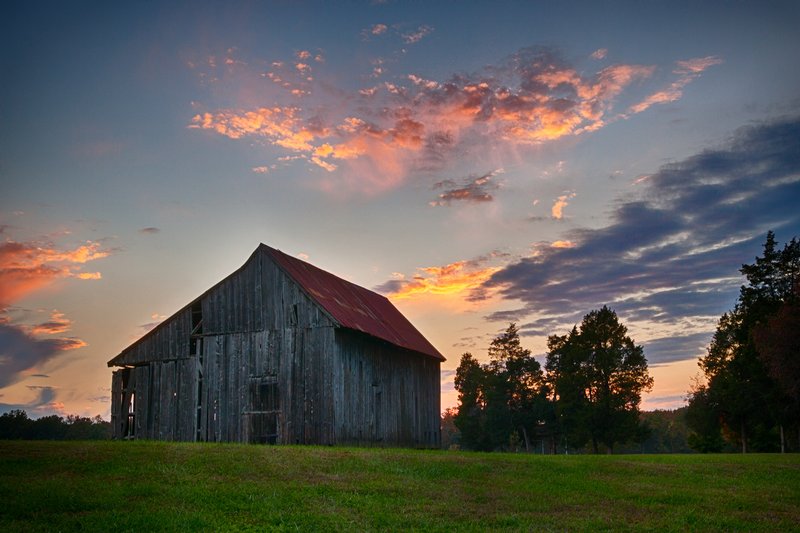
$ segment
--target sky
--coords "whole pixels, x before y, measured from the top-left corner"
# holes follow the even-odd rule
[[[244,263],[261,242],[387,296],[448,359],[442,366],[442,409],[456,405],[453,377],[461,355],[467,351],[486,362],[489,341],[514,321],[525,345],[543,362],[548,335],[567,333],[586,313],[606,305],[614,309],[648,359],[655,386],[643,399],[643,409],[681,407],[721,314],[734,306],[742,280],[738,269],[759,255],[769,229],[781,244],[800,234],[800,3],[794,1],[618,2],[135,2],[10,2],[0,5],[0,410],[25,409],[32,417],[50,414],[109,415],[110,358]]]

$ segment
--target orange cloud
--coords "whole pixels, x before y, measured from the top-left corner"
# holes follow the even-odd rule
[[[72,324],[71,320],[67,319],[64,314],[54,310],[51,314],[50,320],[33,326],[30,331],[34,334],[48,334],[48,335],[64,333],[70,330]]]
[[[325,170],[318,182],[325,191],[375,194],[399,185],[416,169],[444,168],[459,154],[476,154],[475,146],[498,148],[536,145],[595,131],[623,115],[610,116],[611,110],[623,91],[637,81],[653,76],[654,66],[617,64],[589,74],[571,66],[548,49],[524,49],[508,58],[504,64],[480,74],[454,76],[445,81],[430,80],[411,73],[378,85],[347,90],[320,83],[321,90],[314,90],[315,107],[306,109],[293,104],[249,109],[224,109],[196,114],[188,127],[212,131],[235,140],[252,136],[295,153],[310,164]],[[302,49],[292,61],[273,61],[276,71],[263,74],[285,90],[287,102],[312,94],[312,79],[307,74],[312,53]],[[682,77],[671,86],[630,107],[628,113],[638,113],[655,103],[680,99],[682,85],[719,60],[709,57],[678,62],[674,72]],[[427,26],[406,35],[407,43],[415,42],[433,30]],[[376,59],[369,67],[374,75],[383,75],[384,60]],[[602,48],[592,55],[598,60],[606,56]]]
[[[57,279],[71,277],[82,279],[100,279],[100,272],[88,273],[77,272],[79,265],[109,256],[109,251],[101,250],[99,243],[89,242],[71,250],[61,250],[48,243],[6,241],[0,245],[0,309],[5,307],[29,294],[48,285]]]
[[[577,245],[573,242],[568,240],[558,240],[551,243],[551,247],[556,248],[572,248],[576,246]]]
[[[559,196],[555,201],[553,205],[551,210],[551,214],[552,218],[561,220],[563,217],[563,209],[568,205],[570,200],[576,196],[575,192],[571,192],[564,195]]]
[[[394,290],[388,294],[390,298],[402,299],[409,298],[425,294],[442,295],[459,295],[477,289],[495,273],[501,267],[477,267],[473,261],[460,261],[439,267],[427,267],[418,269],[418,274],[407,280],[394,278]]]
[[[8,306],[34,291],[44,288],[56,280],[66,278],[99,279],[100,273],[90,273],[78,272],[83,264],[108,256],[109,252],[101,249],[99,243],[89,241],[72,249],[60,249],[51,243],[33,242],[19,242],[8,240],[0,245],[0,388],[14,383],[34,372],[32,370],[65,352],[87,346],[86,342],[75,337],[38,339],[34,335],[53,335],[65,333],[73,323],[57,310],[53,310],[49,320],[32,326],[13,324],[7,313]]]

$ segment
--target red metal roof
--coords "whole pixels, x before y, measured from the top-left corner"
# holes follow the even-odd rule
[[[324,309],[343,327],[359,331],[386,341],[397,346],[425,354],[442,361],[446,360],[405,317],[394,306],[386,297],[342,279],[308,263],[262,244],[264,251],[282,268]]]

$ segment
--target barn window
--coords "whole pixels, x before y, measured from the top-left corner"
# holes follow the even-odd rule
[[[191,305],[191,323],[190,346],[190,355],[197,355],[201,353],[202,349],[203,320],[202,313],[202,306],[201,301],[198,300]]]

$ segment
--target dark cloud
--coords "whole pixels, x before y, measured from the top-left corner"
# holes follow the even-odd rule
[[[449,206],[451,202],[458,201],[476,203],[489,202],[495,199],[491,193],[499,188],[499,184],[491,180],[502,170],[496,170],[477,177],[469,177],[458,183],[453,180],[448,179],[435,183],[433,189],[442,189],[445,191],[440,193],[437,200],[430,202],[431,206]]]
[[[147,235],[153,235],[161,232],[160,228],[154,227],[145,227],[138,230],[138,232]]]
[[[651,366],[655,366],[672,362],[700,356],[705,353],[705,348],[710,342],[712,335],[709,331],[682,336],[674,336],[652,339],[643,344],[646,355]]]
[[[0,388],[13,384],[24,377],[23,373],[28,370],[44,364],[59,356],[65,351],[82,347],[87,344],[78,338],[36,339],[21,328],[7,323],[0,323]]]
[[[725,147],[704,151],[682,161],[665,165],[645,181],[643,193],[638,199],[619,200],[610,225],[599,229],[576,229],[565,234],[575,248],[541,248],[535,257],[524,258],[495,273],[484,286],[498,289],[505,298],[523,301],[525,314],[565,318],[611,303],[622,318],[677,325],[689,319],[716,317],[733,306],[741,280],[738,268],[760,254],[766,231],[773,229],[781,241],[800,234],[800,118],[795,117],[767,124],[748,126],[737,131]],[[667,362],[696,356],[700,335],[680,339],[660,339],[649,349],[651,362]],[[489,320],[504,320],[511,316],[503,313],[488,316]],[[522,332],[539,333],[543,329],[533,324]]]
[[[372,290],[381,294],[392,294],[398,292],[407,282],[401,279],[392,279],[387,281],[372,288]]]
[[[37,398],[30,402],[22,404],[0,403],[0,414],[9,412],[15,410],[24,410],[30,416],[44,416],[52,414],[59,414],[58,404],[56,404],[56,392],[54,388],[50,387],[28,387],[29,389],[37,391]]]

